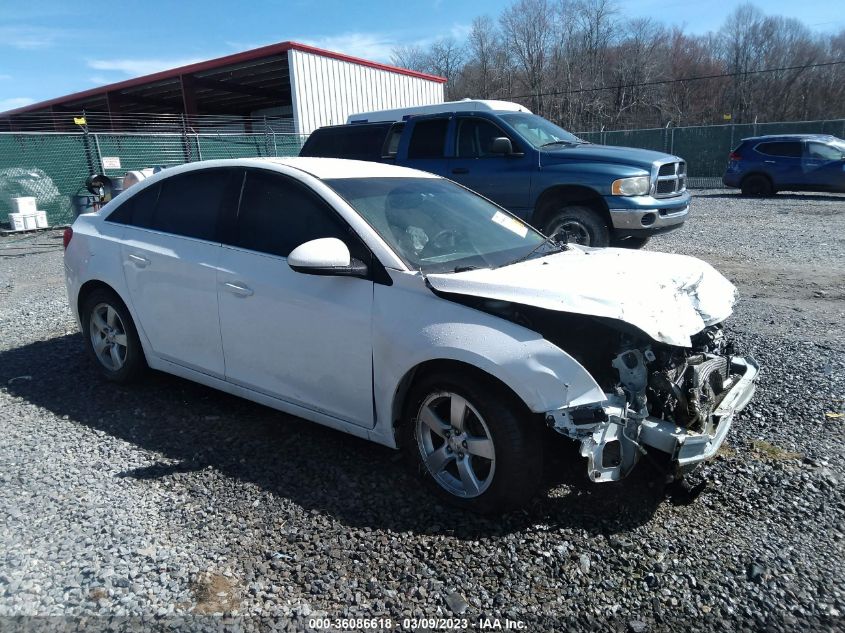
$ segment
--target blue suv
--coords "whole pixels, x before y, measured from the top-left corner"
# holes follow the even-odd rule
[[[739,146],[730,153],[727,168],[722,179],[725,186],[739,188],[744,196],[768,196],[784,190],[797,191],[845,192],[845,141],[831,135],[801,134],[760,136],[743,139]]]

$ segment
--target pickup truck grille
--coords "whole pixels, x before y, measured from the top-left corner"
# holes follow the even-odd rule
[[[659,167],[654,196],[658,198],[672,197],[681,194],[686,188],[686,165],[684,161],[663,164]]]

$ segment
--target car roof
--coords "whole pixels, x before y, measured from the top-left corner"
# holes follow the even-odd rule
[[[811,134],[789,134],[767,135],[748,137],[742,139],[742,141],[762,141],[785,140],[833,140],[837,137],[827,134]]]
[[[166,169],[161,172],[162,176],[205,168],[222,167],[263,167],[284,166],[296,169],[322,180],[338,178],[388,178],[392,177],[421,178],[441,178],[434,174],[400,166],[374,162],[335,158],[301,157],[259,157],[200,161],[189,163]]]

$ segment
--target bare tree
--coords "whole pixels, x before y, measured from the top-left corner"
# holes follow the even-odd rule
[[[552,43],[554,15],[552,7],[548,0],[520,0],[505,10],[500,19],[503,36],[508,50],[514,59],[515,65],[519,70],[521,80],[529,94],[533,111],[543,114],[543,93],[548,65],[550,48]]]

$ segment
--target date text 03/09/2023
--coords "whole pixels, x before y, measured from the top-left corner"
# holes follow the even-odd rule
[[[323,618],[311,618],[308,623],[310,629],[317,631],[354,631],[358,630],[367,631],[387,631],[396,629],[409,631],[428,630],[453,630],[460,631],[471,630],[490,631],[511,630],[515,631],[526,630],[526,625],[524,621],[505,618],[484,617],[475,619],[463,618],[405,618],[394,620],[390,618]]]

